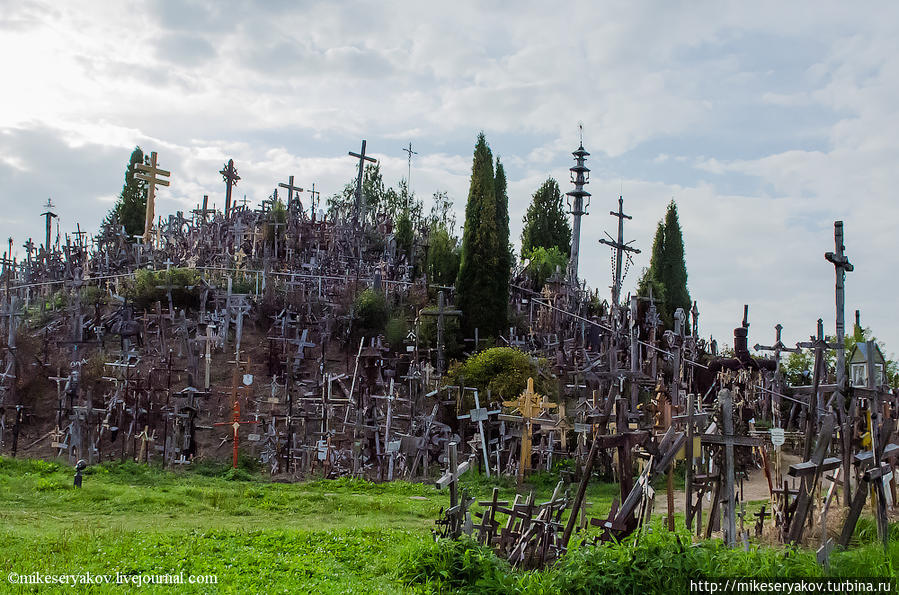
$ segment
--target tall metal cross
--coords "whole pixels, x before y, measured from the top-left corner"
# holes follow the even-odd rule
[[[44,245],[47,267],[50,263],[52,219],[59,216],[52,211],[54,205],[49,197],[45,206],[46,211],[40,215],[45,217],[46,232],[45,247]]]
[[[136,164],[136,168],[141,173],[135,173],[134,178],[144,181],[148,183],[148,191],[145,220],[144,243],[150,244],[152,236],[151,232],[153,228],[153,221],[155,217],[155,187],[158,185],[168,187],[171,183],[163,178],[172,176],[170,172],[157,167],[157,152],[151,152],[150,165],[140,163]]]
[[[348,152],[349,155],[359,159],[355,196],[354,219],[358,221],[362,204],[362,187],[363,175],[366,161],[371,162],[376,162],[376,160],[366,155],[366,140],[362,139],[361,153]]]
[[[226,183],[225,217],[227,218],[230,214],[232,189],[236,182],[241,179],[234,165],[233,159],[229,159],[229,161],[224,165],[222,170],[218,173],[223,174],[223,178]]]
[[[612,237],[608,241],[604,238],[599,239],[599,243],[609,246],[616,250],[615,264],[616,263],[614,284],[612,288],[612,298],[613,306],[617,306],[619,302],[622,279],[622,263],[624,253],[632,253],[639,254],[640,250],[629,246],[633,241],[625,243],[623,235],[623,223],[625,219],[631,220],[632,217],[623,213],[623,197],[619,197],[619,207],[618,211],[610,211],[610,215],[614,216],[618,218],[618,229],[617,242]]]
[[[844,304],[845,300],[844,291],[845,272],[851,272],[855,269],[844,252],[845,248],[843,241],[843,221],[834,221],[834,229],[835,251],[825,253],[825,259],[834,265],[836,278],[835,287],[836,322],[836,370],[838,390],[845,393],[846,387],[844,336],[845,332],[844,319]]]
[[[294,186],[294,176],[290,174],[287,184],[283,183],[278,184],[279,187],[287,189],[288,191],[287,208],[288,212],[292,212],[294,192],[297,192],[297,199],[299,202],[299,193],[301,193],[305,190],[303,188]],[[302,204],[300,201],[300,210],[302,210]]]
[[[406,181],[408,187],[411,177],[411,163],[412,155],[419,153],[412,150],[412,144],[410,140],[408,148],[402,148],[402,150],[408,154],[408,164],[407,177]]]

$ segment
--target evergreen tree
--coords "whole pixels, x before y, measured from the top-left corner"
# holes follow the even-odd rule
[[[509,201],[507,191],[507,182],[503,165],[497,157],[495,171],[496,226],[497,232],[497,243],[499,254],[495,276],[496,287],[495,298],[495,312],[500,317],[497,322],[498,328],[504,329],[507,325],[511,270],[513,262],[513,249],[509,240]]]
[[[659,278],[665,289],[664,303],[666,311],[672,318],[675,311],[681,307],[688,317],[692,303],[687,286],[687,275],[682,232],[679,222],[676,204],[672,198],[668,206],[665,219],[664,236],[664,256],[661,262],[660,274]]]
[[[673,199],[668,206],[664,220],[659,222],[657,228],[653,244],[650,265],[644,272],[638,284],[638,295],[648,297],[651,288],[659,314],[666,328],[673,328],[674,312],[681,307],[688,316],[692,303],[687,286],[687,278],[682,231],[679,224],[676,204]]]
[[[144,163],[144,155],[139,146],[132,151],[125,175],[125,181],[117,201],[110,211],[103,225],[109,225],[115,222],[119,225],[123,225],[127,234],[132,235],[138,235],[143,234],[145,226],[147,195],[147,183],[135,178],[137,164]]]
[[[550,176],[533,195],[532,200],[523,219],[524,226],[521,237],[521,252],[522,256],[529,254],[534,248],[541,247],[548,249],[556,246],[563,255],[570,256],[571,237],[572,231],[563,207],[562,197],[557,181]]]
[[[494,175],[493,158],[482,131],[478,137],[474,152],[469,194],[466,206],[460,266],[456,284],[457,302],[463,313],[463,329],[467,332],[472,332],[474,328],[480,329],[480,336],[497,335],[504,326],[505,303],[503,313],[496,312],[498,287],[496,276],[502,251],[506,248],[506,244],[500,244],[497,223],[496,179]]]

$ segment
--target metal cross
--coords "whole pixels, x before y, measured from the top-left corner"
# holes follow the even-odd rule
[[[619,207],[618,211],[610,211],[610,215],[614,216],[618,218],[618,231],[617,242],[612,237],[608,241],[604,238],[599,239],[599,243],[609,246],[616,250],[616,255],[615,260],[616,264],[614,284],[612,288],[612,298],[613,306],[617,306],[619,302],[622,279],[622,259],[624,253],[632,253],[639,254],[640,250],[629,246],[633,241],[625,243],[623,235],[623,225],[624,219],[632,220],[632,217],[623,213],[623,197],[619,197]]]
[[[408,148],[402,148],[402,150],[408,154],[408,169],[406,183],[407,181],[407,187],[411,178],[411,163],[412,155],[419,153],[412,150],[412,144],[410,140]]]
[[[312,189],[305,191],[311,194],[311,218],[314,222],[316,218],[316,207],[319,201],[320,192],[315,190],[315,184],[313,182]]]

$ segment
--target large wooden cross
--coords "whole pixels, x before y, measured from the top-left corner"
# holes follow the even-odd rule
[[[287,211],[291,212],[293,205],[294,192],[297,192],[297,200],[300,204],[299,208],[302,212],[302,204],[299,200],[299,195],[305,190],[302,188],[294,185],[294,176],[290,175],[288,179],[288,183],[279,183],[278,186],[288,190]]]
[[[361,153],[348,152],[349,155],[358,158],[359,160],[355,194],[354,219],[358,222],[360,214],[360,211],[362,207],[362,187],[363,175],[366,161],[371,162],[376,162],[377,160],[366,155],[366,140],[362,139]]]
[[[229,159],[229,160],[223,167],[223,168],[219,173],[223,175],[223,178],[226,183],[226,192],[225,211],[224,213],[226,218],[230,216],[232,189],[236,182],[241,179],[234,165],[233,159]]]
[[[445,367],[444,356],[444,341],[445,317],[450,316],[462,316],[462,310],[446,309],[444,290],[438,291],[438,306],[436,311],[420,311],[420,316],[435,316],[437,319],[437,368],[436,372],[438,377],[442,376]]]
[[[533,378],[529,378],[526,390],[514,401],[503,401],[503,406],[512,407],[520,416],[508,415],[500,415],[499,419],[507,421],[514,421],[522,423],[521,450],[518,477],[522,481],[527,471],[531,470],[531,457],[534,421],[546,410],[557,407],[556,403],[547,402],[544,396],[535,393]]]
[[[242,424],[258,424],[259,420],[241,420],[240,409],[239,402],[235,399],[233,404],[232,413],[232,420],[228,422],[216,422],[214,426],[231,426],[233,433],[233,468],[236,469],[238,465],[239,441],[239,429]]]
[[[156,185],[168,187],[171,183],[163,178],[172,176],[170,172],[157,167],[157,152],[151,152],[150,165],[140,163],[136,164],[136,168],[140,173],[135,173],[134,178],[144,181],[148,183],[148,190],[145,221],[144,241],[147,245],[151,243],[153,224],[155,216],[155,189]]]

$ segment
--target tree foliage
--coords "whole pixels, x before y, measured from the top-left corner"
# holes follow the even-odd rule
[[[508,225],[508,203],[505,194],[505,174],[498,178],[494,174],[493,157],[484,135],[480,133],[475,147],[469,193],[465,215],[460,266],[456,284],[458,296],[457,302],[463,312],[463,327],[466,332],[473,332],[473,328],[479,328],[481,336],[498,335],[506,325],[508,305]],[[500,220],[505,212],[505,237]],[[497,200],[497,190],[501,191],[502,197]]]
[[[453,285],[458,274],[461,255],[461,249],[457,238],[452,235],[442,224],[431,228],[427,258],[427,274],[429,282],[445,286]]]
[[[549,248],[556,247],[566,257],[570,256],[571,239],[572,231],[563,207],[562,197],[557,181],[550,176],[535,192],[523,220],[524,225],[521,236],[521,254],[526,255],[533,249],[538,247]]]
[[[679,222],[676,203],[673,199],[668,206],[664,220],[659,222],[653,244],[650,266],[645,270],[638,284],[638,294],[643,297],[648,297],[651,290],[664,325],[667,329],[673,327],[674,313],[679,307],[689,316],[692,304],[687,285],[687,278],[682,231]]]
[[[547,248],[540,246],[531,249],[525,256],[529,261],[526,272],[533,281],[534,289],[538,291],[543,287],[547,280],[559,270],[563,276],[567,268],[568,259],[566,255],[562,253],[558,247],[554,246]]]
[[[355,296],[353,307],[353,319],[355,331],[360,334],[379,334],[384,331],[389,315],[386,297],[383,292],[372,289],[365,289]]]
[[[118,224],[124,226],[127,235],[139,235],[143,234],[145,227],[147,196],[147,183],[134,177],[137,165],[145,162],[143,151],[138,145],[131,154],[125,174],[125,181],[117,200],[104,221],[104,225]]]

